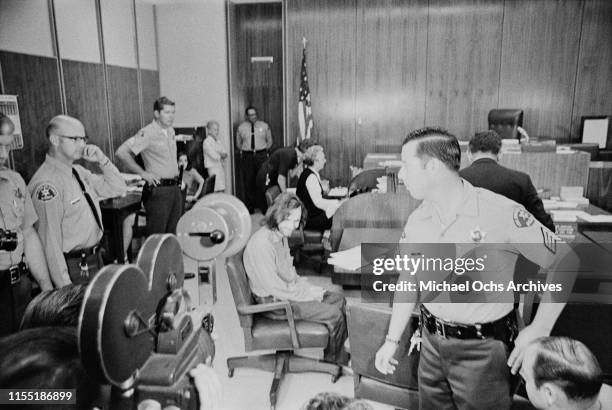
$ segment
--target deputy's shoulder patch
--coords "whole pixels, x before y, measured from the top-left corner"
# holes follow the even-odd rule
[[[534,224],[535,219],[532,214],[525,209],[521,207],[514,208],[513,217],[514,224],[519,228],[523,228],[528,227]]]
[[[556,254],[557,247],[557,243],[561,240],[560,239],[556,234],[549,230],[544,227],[541,227],[542,238],[544,246],[548,249],[551,253]]]
[[[36,190],[34,195],[37,200],[45,202],[50,201],[57,197],[58,193],[56,188],[52,185],[48,183],[42,183]]]

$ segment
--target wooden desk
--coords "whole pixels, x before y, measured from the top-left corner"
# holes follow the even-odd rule
[[[111,233],[109,238],[110,246],[108,250],[110,260],[119,263],[123,263],[125,256],[123,238],[123,221],[129,215],[141,209],[141,193],[132,192],[123,197],[109,198],[100,202],[100,206],[102,214],[103,224]]]
[[[402,229],[392,228],[344,228],[338,251],[346,250],[363,243],[397,243],[401,237]],[[357,287],[361,285],[360,270],[354,271],[334,267],[332,275],[332,283],[344,286],[353,286]]]
[[[561,186],[581,186],[587,188],[588,183],[590,155],[585,152],[575,152],[570,154],[542,153],[505,154],[501,156],[500,164],[509,168],[525,172],[530,176],[535,187],[550,190],[552,196],[559,196]],[[365,158],[363,164],[364,169],[381,166],[381,162],[400,158],[400,154],[384,154],[368,153]],[[466,155],[462,155],[461,168],[465,168],[469,163]]]

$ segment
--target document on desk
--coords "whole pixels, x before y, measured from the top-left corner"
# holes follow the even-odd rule
[[[583,214],[585,215],[579,215],[578,217],[583,220],[590,223],[612,223],[612,215],[592,215],[585,213]]]
[[[354,247],[343,251],[332,253],[328,259],[327,263],[338,267],[347,270],[358,270],[362,266],[361,255],[361,244]]]

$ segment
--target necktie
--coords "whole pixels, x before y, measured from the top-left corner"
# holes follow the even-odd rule
[[[254,152],[255,150],[255,128],[253,123],[251,123],[251,148]]]
[[[79,185],[84,195],[93,214],[95,218],[97,224],[100,229],[103,230],[102,224],[101,222],[92,198],[86,190],[84,184],[76,170],[72,167],[72,173]]]

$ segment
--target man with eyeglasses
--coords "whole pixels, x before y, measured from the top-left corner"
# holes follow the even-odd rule
[[[39,218],[37,229],[43,245],[52,280],[57,288],[73,283],[87,283],[103,265],[99,243],[103,233],[102,218],[99,205],[100,198],[121,196],[126,193],[127,187],[118,170],[100,148],[88,143],[83,124],[78,119],[68,116],[60,115],[53,118],[45,129],[49,142],[49,149],[44,162],[34,175],[28,186],[34,206]],[[73,162],[80,159],[97,164],[104,174],[95,174]]]
[[[160,97],[154,103],[153,109],[154,120],[135,135],[126,140],[116,151],[117,156],[129,171],[140,175],[146,182],[143,192],[142,201],[146,211],[148,234],[161,233],[176,233],[176,226],[183,211],[184,200],[180,188],[179,171],[177,159],[177,151],[175,133],[172,127],[175,114],[175,103],[166,97]],[[133,159],[137,155],[141,155],[145,167],[144,169]]]
[[[30,279],[30,273],[38,283],[42,291],[53,289],[39,237],[34,227],[37,217],[24,181],[20,175],[8,167],[11,147],[15,127],[11,119],[0,113],[0,231],[0,316],[0,337],[4,336],[18,330],[25,308],[31,299],[32,283]]]

